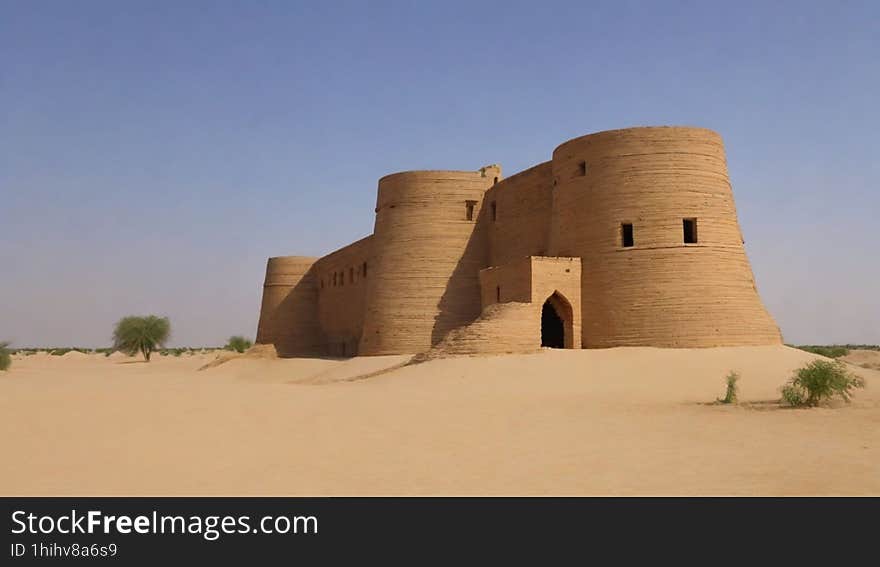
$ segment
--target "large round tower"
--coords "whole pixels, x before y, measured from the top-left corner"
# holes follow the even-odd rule
[[[321,332],[317,308],[317,285],[311,269],[317,258],[294,256],[274,257],[268,260],[256,340],[256,344],[274,344],[279,356],[311,356],[321,354]]]
[[[415,171],[392,174],[379,180],[372,254],[370,258],[364,324],[359,350],[361,355],[373,355],[422,352],[438,342],[452,329],[474,320],[481,311],[478,272],[486,263],[486,247],[482,233],[475,231],[485,191],[501,178],[500,167],[490,166],[475,172],[453,171]]]
[[[744,250],[720,135],[706,129],[683,127],[647,127],[608,131],[576,138],[560,145],[553,153],[554,199],[550,243],[551,255],[582,257],[582,340],[584,347],[640,346],[697,347],[780,343],[779,329],[761,303]]]

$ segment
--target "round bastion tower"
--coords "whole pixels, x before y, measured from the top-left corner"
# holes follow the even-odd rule
[[[585,347],[643,346],[676,347],[698,347],[771,344],[781,342],[780,330],[761,303],[744,249],[727,169],[721,136],[707,129],[684,127],[645,127],[608,131],[576,138],[557,147],[553,154],[554,193],[550,245],[550,255],[582,257],[582,342]]]
[[[478,273],[486,261],[486,247],[483,233],[475,230],[485,191],[501,178],[500,166],[487,166],[476,172],[454,171],[411,171],[388,175],[379,180],[375,224],[365,307],[364,326],[358,352],[363,355],[376,355],[423,352],[438,342],[452,329],[470,322],[479,316],[481,309]]]
[[[321,332],[317,309],[317,285],[311,269],[317,258],[296,256],[274,257],[268,260],[256,340],[256,344],[274,344],[277,352],[280,356],[312,356],[321,354]]]

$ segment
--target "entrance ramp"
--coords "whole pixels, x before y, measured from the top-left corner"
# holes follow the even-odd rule
[[[526,353],[539,351],[541,347],[540,342],[541,304],[514,302],[492,304],[486,307],[479,318],[467,325],[453,330],[428,352],[421,356],[422,359],[439,358],[448,355]]]

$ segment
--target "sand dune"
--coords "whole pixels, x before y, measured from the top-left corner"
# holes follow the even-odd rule
[[[850,406],[804,410],[780,409],[773,402],[791,370],[816,356],[782,346],[683,350],[640,348],[546,352],[530,355],[446,358],[400,367],[407,357],[263,360],[239,359],[199,372],[216,354],[154,358],[151,363],[93,355],[82,357],[16,357],[11,371],[0,375],[0,443],[4,456],[0,472],[0,493],[41,495],[269,494],[280,495],[463,494],[880,494],[880,371],[856,369],[869,383]],[[742,373],[740,407],[709,405],[724,392],[723,376],[732,368]]]

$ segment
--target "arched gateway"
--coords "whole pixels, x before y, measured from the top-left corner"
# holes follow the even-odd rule
[[[566,298],[556,290],[543,304],[541,314],[541,346],[553,348],[573,348],[573,318],[572,307]]]

